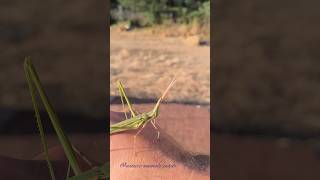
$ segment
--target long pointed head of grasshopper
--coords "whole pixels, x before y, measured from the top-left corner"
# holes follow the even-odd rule
[[[153,110],[152,111],[153,116],[156,117],[158,116],[158,112],[160,104],[163,100],[168,92],[172,87],[176,81],[176,78],[174,78],[170,83],[164,92],[158,100]]]

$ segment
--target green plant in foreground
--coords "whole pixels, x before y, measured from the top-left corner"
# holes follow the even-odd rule
[[[43,147],[51,178],[54,180],[56,179],[54,173],[52,165],[49,157],[48,150],[48,145],[45,139],[45,135],[40,116],[38,105],[36,99],[36,93],[38,93],[52,124],[60,142],[63,148],[69,163],[68,173],[66,179],[73,180],[81,180],[98,179],[100,180],[109,178],[110,170],[108,162],[103,165],[98,167],[94,167],[87,171],[83,172],[80,168],[78,163],[76,159],[75,149],[70,142],[61,125],[58,117],[49,101],[47,96],[43,88],[38,75],[30,59],[31,58],[26,58],[24,64],[24,68],[27,80],[28,85],[32,100],[33,107],[35,112],[36,120],[38,127],[41,139],[41,143]],[[70,166],[76,176],[69,178],[69,172]]]

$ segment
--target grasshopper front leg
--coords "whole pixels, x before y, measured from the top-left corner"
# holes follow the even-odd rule
[[[123,111],[124,109],[124,100],[125,100],[127,104],[131,114],[131,118],[136,116],[136,113],[132,106],[132,105],[129,100],[127,96],[126,95],[123,85],[122,85],[121,81],[117,81],[117,86],[121,100],[123,108]],[[128,119],[126,112],[124,111],[124,112],[125,114],[126,119]]]

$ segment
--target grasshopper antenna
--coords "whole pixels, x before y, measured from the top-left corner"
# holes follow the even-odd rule
[[[176,77],[175,76],[168,86],[164,92],[158,100],[155,107],[154,108],[153,112],[156,112],[158,109],[162,100],[163,100],[168,92],[172,87],[176,81]]]

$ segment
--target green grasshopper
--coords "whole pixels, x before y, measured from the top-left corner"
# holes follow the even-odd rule
[[[48,150],[48,145],[46,141],[43,127],[40,116],[38,105],[36,99],[36,93],[37,91],[45,108],[48,114],[52,124],[58,136],[60,142],[68,159],[69,165],[66,179],[71,180],[105,179],[109,179],[110,170],[110,166],[109,162],[105,163],[105,164],[98,167],[94,167],[89,170],[84,172],[80,170],[78,162],[77,163],[75,152],[79,152],[70,142],[60,123],[60,120],[54,110],[42,86],[41,82],[37,73],[32,63],[30,58],[26,58],[24,64],[24,68],[27,80],[28,86],[30,91],[32,102],[35,113],[36,120],[40,135],[41,141],[44,151],[50,174],[51,178],[54,180],[56,179],[54,173],[52,165],[49,157]],[[169,85],[157,102],[154,108],[150,112],[144,113],[139,113],[134,110],[130,102],[125,93],[123,86],[119,80],[117,84],[121,99],[123,107],[124,107],[124,98],[130,110],[131,116],[132,117],[128,119],[126,112],[125,114],[126,120],[117,123],[110,126],[110,134],[141,128],[134,137],[134,145],[136,137],[142,130],[148,122],[151,122],[155,129],[157,130],[156,123],[155,121],[159,113],[159,107],[161,102],[169,90],[175,82],[175,78]],[[76,175],[69,178],[69,174],[70,166],[74,173]],[[158,130],[158,139],[161,133]]]
[[[124,111],[126,119],[118,123],[111,125],[110,126],[110,134],[112,134],[130,130],[140,129],[138,131],[134,136],[134,150],[135,148],[135,144],[137,135],[141,132],[146,125],[150,122],[157,131],[158,135],[158,140],[160,136],[160,133],[156,125],[156,118],[158,117],[159,111],[159,107],[161,102],[164,98],[167,93],[174,84],[176,80],[175,77],[168,86],[162,95],[158,100],[155,106],[151,111],[144,113],[140,113],[134,110],[128,98],[125,93],[124,88],[121,82],[117,80],[117,86],[121,99],[122,104],[124,109],[124,99],[125,99],[131,114],[131,118],[128,119],[128,117],[125,111]]]
[[[70,142],[60,123],[60,121],[51,104],[49,101],[47,96],[43,88],[37,73],[29,57],[25,59],[24,65],[24,69],[29,89],[31,96],[33,106],[35,113],[36,120],[40,135],[41,143],[43,147],[51,178],[51,179],[56,180],[51,162],[49,158],[48,149],[48,145],[46,141],[43,127],[40,116],[38,105],[36,99],[36,93],[37,91],[45,108],[49,116],[49,118],[54,128],[60,142],[63,148],[69,163],[69,165],[66,179],[73,180],[83,180],[96,179],[100,180],[109,178],[109,162],[105,163],[105,164],[98,167],[94,167],[89,170],[84,172],[81,170],[77,161],[75,152],[79,152],[75,148]],[[75,176],[69,178],[70,168],[74,171]],[[80,153],[80,157],[85,158],[82,157]]]

